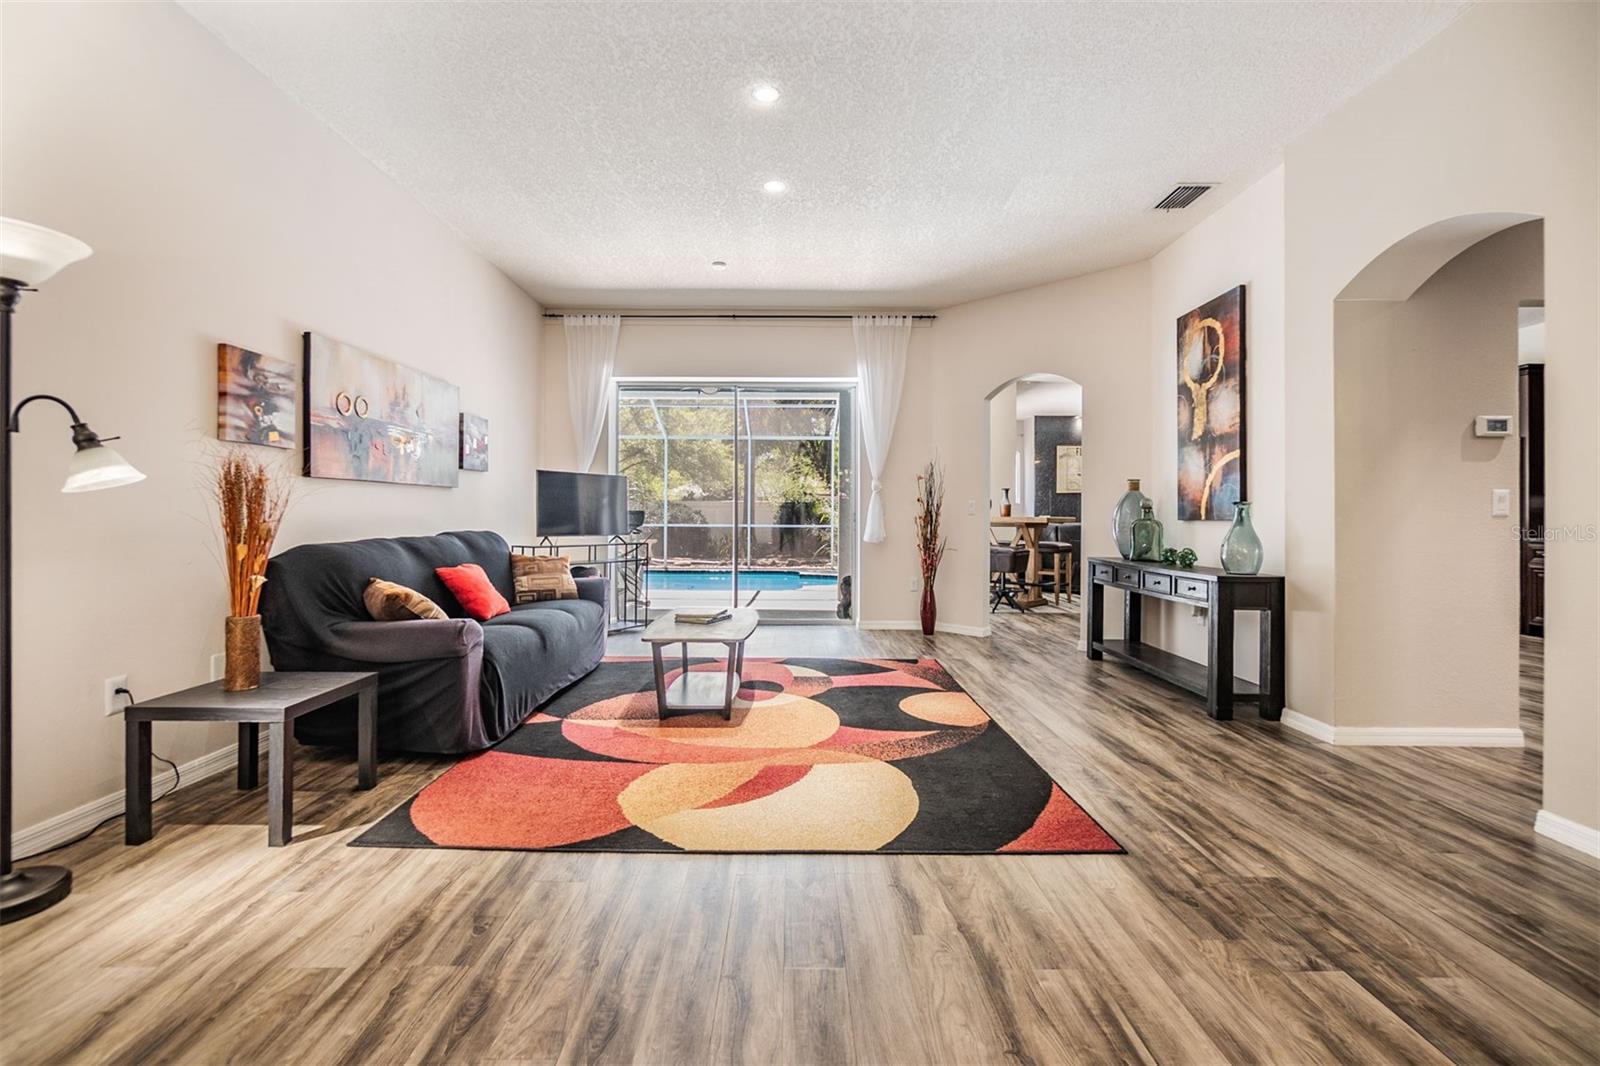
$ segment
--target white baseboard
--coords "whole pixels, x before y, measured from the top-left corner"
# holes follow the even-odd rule
[[[1519,728],[1484,728],[1470,729],[1446,727],[1338,727],[1286,708],[1280,720],[1285,727],[1305,734],[1322,742],[1342,746],[1489,747],[1523,747],[1526,739]]]
[[[1307,735],[1321,742],[1332,744],[1336,742],[1336,731],[1333,726],[1320,720],[1287,708],[1282,712],[1281,723],[1284,727]]]
[[[120,790],[18,831],[13,836],[13,848],[20,862],[27,857],[62,844],[87,831],[107,819],[124,812],[125,793]],[[182,787],[186,787],[234,767],[237,761],[237,745],[229,745],[180,766]],[[152,796],[160,796],[171,787],[174,775],[170,769],[163,769],[160,773],[152,775]]]
[[[858,622],[858,628],[865,630],[915,631],[920,631],[921,625],[919,621],[877,620]],[[960,625],[952,623],[938,622],[935,627],[936,631],[956,635],[987,638],[991,635],[991,629],[988,625],[978,626]]]
[[[1600,858],[1600,830],[1558,815],[1546,809],[1542,809],[1537,812],[1535,823],[1535,832],[1592,857]]]
[[[1526,741],[1520,728],[1478,728],[1336,727],[1335,745],[1344,746],[1430,746],[1453,747],[1523,747]]]

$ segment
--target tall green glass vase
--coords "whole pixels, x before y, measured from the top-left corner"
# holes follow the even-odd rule
[[[1150,502],[1140,491],[1140,479],[1133,478],[1127,480],[1127,491],[1117,504],[1113,514],[1113,531],[1114,541],[1121,556],[1126,559],[1133,558],[1133,524],[1140,518],[1143,504]]]
[[[1222,569],[1228,574],[1253,575],[1260,571],[1263,561],[1263,547],[1251,521],[1251,504],[1244,501],[1237,502],[1233,524],[1221,543],[1220,558]]]

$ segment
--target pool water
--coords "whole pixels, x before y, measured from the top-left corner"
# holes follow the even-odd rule
[[[798,571],[743,571],[739,578],[739,586],[742,591],[819,589],[835,587],[838,582],[836,576],[803,574]],[[647,575],[647,588],[659,590],[727,590],[732,588],[732,572],[728,570],[684,570],[662,571],[650,570]]]

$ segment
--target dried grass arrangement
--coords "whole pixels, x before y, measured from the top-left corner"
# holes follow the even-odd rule
[[[229,614],[236,617],[257,615],[267,562],[289,501],[289,482],[256,460],[230,452],[217,461],[213,486],[222,535],[223,559],[229,582]]]
[[[916,537],[923,584],[921,611],[921,622],[924,635],[933,635],[936,619],[936,604],[934,594],[934,582],[946,548],[941,526],[945,489],[943,470],[936,461],[930,461],[917,477],[918,503],[916,518]]]
[[[225,662],[223,686],[226,691],[242,691],[259,687],[261,670],[259,601],[267,563],[289,501],[289,482],[260,462],[230,450],[217,460],[212,485],[222,537],[222,560],[229,582],[229,615],[225,620]]]

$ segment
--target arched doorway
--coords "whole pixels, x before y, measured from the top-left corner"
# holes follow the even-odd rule
[[[1060,622],[1077,618],[1077,596],[1081,589],[1083,489],[1083,388],[1074,380],[1052,372],[1034,372],[1011,378],[987,393],[987,517],[990,563],[985,579],[985,599],[992,619],[1033,612]]]
[[[1516,432],[1497,437],[1478,416],[1514,417],[1518,407],[1518,308],[1543,297],[1543,224],[1534,215],[1506,213],[1460,216],[1419,229],[1374,258],[1341,292],[1334,306],[1334,542],[1337,594],[1333,715],[1341,742],[1519,746],[1525,741],[1518,678],[1521,664],[1518,503],[1521,460]]]

